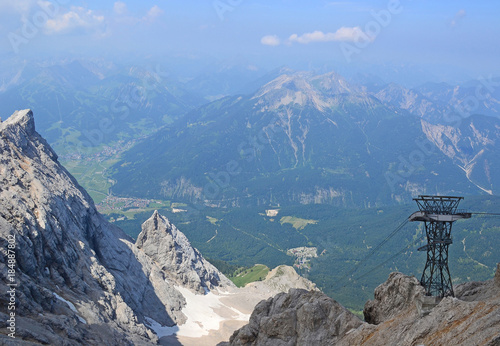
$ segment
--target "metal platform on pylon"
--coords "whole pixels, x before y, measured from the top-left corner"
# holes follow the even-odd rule
[[[451,277],[448,266],[448,247],[452,242],[451,231],[452,223],[458,220],[472,217],[470,213],[462,210],[458,210],[458,204],[464,197],[446,196],[437,196],[421,195],[417,198],[414,198],[420,210],[414,213],[409,217],[409,221],[417,221],[424,222],[428,244],[419,248],[418,251],[427,251],[427,261],[420,282],[425,289],[427,296],[435,296],[439,297],[454,296],[454,294]]]

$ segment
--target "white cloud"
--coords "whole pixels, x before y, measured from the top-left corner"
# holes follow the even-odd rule
[[[122,25],[130,26],[137,25],[143,23],[147,23],[151,24],[159,17],[165,13],[160,7],[156,5],[150,8],[145,15],[141,16],[133,16],[128,10],[126,4],[120,1],[116,1],[114,5],[113,11],[115,15],[112,19],[113,19],[115,23]]]
[[[450,26],[453,27],[457,26],[462,19],[466,16],[466,11],[462,9],[457,12],[452,20],[451,19]]]
[[[155,5],[148,11],[147,17],[153,19],[157,17],[158,17],[164,13],[164,12],[159,6]]]
[[[143,18],[142,16],[142,21],[151,23],[155,21],[156,19],[157,18],[163,14],[164,12],[159,6],[155,5],[147,12],[147,13]]]
[[[59,15],[46,21],[45,30],[47,34],[51,34],[66,33],[78,28],[92,29],[98,27],[103,23],[105,18],[101,15],[97,15],[94,11],[86,9],[82,7],[71,7],[70,11]]]
[[[280,39],[275,35],[268,35],[261,38],[261,43],[264,45],[272,46],[276,46],[280,45]]]
[[[325,33],[321,31],[315,31],[310,33],[306,33],[302,35],[293,34],[289,37],[288,41],[291,43],[295,42],[303,44],[306,44],[314,42],[324,42],[341,41],[356,42],[369,40],[371,41],[374,39],[369,37],[366,33],[364,33],[360,27],[342,27],[333,33]]]
[[[127,5],[124,3],[120,1],[118,1],[114,3],[113,12],[118,15],[123,15],[127,13]]]

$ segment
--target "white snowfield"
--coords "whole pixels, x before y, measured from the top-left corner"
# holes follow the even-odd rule
[[[186,304],[181,312],[188,318],[184,324],[171,327],[163,326],[151,318],[146,318],[146,324],[157,336],[168,344],[169,340],[174,340],[186,345],[215,345],[222,341],[228,341],[232,333],[237,329],[248,323],[252,311],[257,303],[280,292],[287,292],[289,288],[315,289],[314,285],[296,274],[293,268],[285,266],[280,266],[271,271],[264,281],[252,283],[243,288],[237,288],[227,287],[223,289],[206,290],[205,295],[195,293],[187,288],[174,286],[185,298]]]
[[[227,305],[220,300],[232,294],[228,292],[217,292],[209,291],[204,295],[196,294],[184,287],[176,286],[175,288],[183,295],[186,301],[186,306],[181,310],[187,316],[187,322],[179,326],[167,327],[162,325],[150,318],[147,319],[149,323],[148,327],[152,329],[159,338],[166,336],[174,335],[197,338],[208,335],[211,330],[218,330],[220,327],[220,323],[228,320],[235,321],[249,321],[250,314],[245,314],[235,308]]]

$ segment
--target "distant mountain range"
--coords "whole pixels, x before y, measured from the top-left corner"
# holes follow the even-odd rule
[[[335,72],[320,75],[304,72],[295,72],[284,69],[279,76],[263,84],[257,91],[247,95],[229,96],[191,111],[177,121],[130,149],[115,166],[113,194],[172,199],[222,206],[271,205],[326,203],[344,206],[369,206],[404,202],[418,194],[498,194],[499,159],[497,143],[500,139],[499,92],[478,86],[454,87],[443,84],[429,84],[412,91],[393,84],[381,87],[353,85]],[[456,111],[471,103],[475,96],[477,101],[466,117]]]
[[[446,123],[456,125],[462,120],[473,115],[484,115],[498,117],[500,116],[500,83],[499,79],[489,79],[485,78],[480,80],[467,83],[461,86],[454,86],[443,83],[427,83],[419,87],[412,89],[408,89],[397,84],[391,83],[382,87],[373,87],[369,89],[379,100],[386,104],[396,108],[406,110],[413,114],[433,122]]]
[[[285,67],[265,73],[254,66],[231,64],[202,69],[189,78],[183,79],[158,65],[123,67],[104,61],[88,61],[83,59],[63,62],[8,64],[9,70],[1,73],[0,111],[8,115],[15,109],[30,107],[37,113],[37,127],[61,156],[77,155],[106,145],[131,147],[139,138],[144,140],[126,152],[113,169],[114,195],[176,199],[203,204],[226,206],[328,203],[343,206],[369,206],[404,202],[417,193],[473,194],[483,193],[498,194],[498,148],[500,101],[500,82],[496,79],[486,79],[455,85],[432,83],[409,89],[373,76],[347,79],[334,72],[318,75],[311,72],[297,72]]]
[[[15,109],[30,107],[38,114],[37,126],[50,143],[54,145],[60,154],[80,151],[123,139],[135,138],[150,133],[155,129],[175,120],[189,110],[206,102],[203,98],[185,90],[181,84],[172,79],[155,66],[148,68],[131,67],[127,68],[118,67],[111,63],[101,63],[77,60],[68,63],[50,64],[25,64],[17,67],[18,71],[7,84],[5,80],[0,92],[0,111],[4,114],[10,114]]]

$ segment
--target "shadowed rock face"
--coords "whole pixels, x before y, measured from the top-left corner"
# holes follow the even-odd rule
[[[185,299],[172,285],[165,281],[165,273],[142,251],[138,250],[128,237],[121,230],[106,222],[96,210],[91,198],[59,163],[56,154],[36,131],[32,111],[17,111],[7,120],[0,123],[0,249],[7,249],[9,239],[15,239],[16,272],[14,281],[18,284],[16,291],[17,338],[53,344],[124,344],[156,342],[157,338],[144,324],[145,317],[149,317],[164,325],[172,325],[183,322],[185,318],[181,311]],[[8,254],[3,250],[0,259],[1,322],[7,320],[8,289],[6,285],[8,273]],[[0,324],[1,334],[7,334],[4,324]]]
[[[137,238],[136,245],[141,250],[158,264],[171,282],[187,287],[200,293],[204,293],[206,289],[210,290],[216,287],[235,287],[233,283],[223,275],[211,264],[205,260],[197,249],[193,248],[185,235],[181,232],[164,217],[155,211],[152,217],[145,222],[142,226],[142,231]]]

